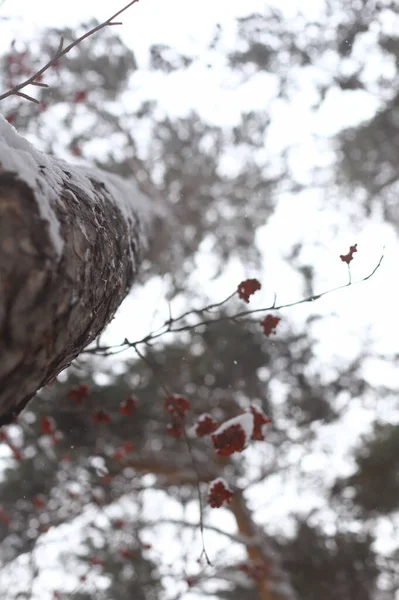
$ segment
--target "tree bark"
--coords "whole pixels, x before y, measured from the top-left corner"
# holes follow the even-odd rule
[[[101,171],[72,165],[39,152],[15,131],[0,115],[0,425],[12,422],[40,388],[48,383],[74,360],[78,355],[107,325],[134,282],[147,241],[147,236],[156,213],[155,203],[144,196],[135,183]]]

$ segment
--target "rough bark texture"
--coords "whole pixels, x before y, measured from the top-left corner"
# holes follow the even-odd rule
[[[11,422],[40,388],[48,383],[75,358],[88,343],[92,342],[110,320],[131,286],[138,268],[142,251],[139,219],[126,217],[112,197],[110,189],[98,176],[90,177],[95,203],[65,168],[62,189],[54,209],[64,243],[59,257],[50,234],[49,223],[40,215],[38,191],[34,191],[15,173],[3,168],[0,159],[0,426]]]

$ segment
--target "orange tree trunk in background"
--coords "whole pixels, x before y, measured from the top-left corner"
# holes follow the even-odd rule
[[[23,138],[0,116],[0,426],[9,423],[20,413],[37,391],[71,363],[79,354],[107,325],[134,282],[143,255],[148,250],[157,256],[160,234],[169,229],[170,217],[164,208],[141,192],[135,182],[126,180],[99,170],[73,165],[39,152]],[[254,570],[259,600],[297,600],[270,541],[256,524],[247,506],[242,490],[236,489],[230,509],[237,523],[237,532],[246,547],[249,567]],[[128,465],[136,470],[154,474],[166,485],[192,485],[213,480],[223,469],[224,463],[209,464],[196,473],[191,464],[185,468],[140,457],[139,461],[132,460]]]
[[[248,506],[242,489],[235,487],[231,504],[225,506],[231,511],[236,523],[238,538],[245,547],[248,559],[248,575],[254,580],[259,600],[299,600],[299,599],[291,584],[287,573],[283,568],[281,558],[272,541],[255,521],[252,513]],[[224,466],[230,464],[228,460],[209,461],[206,466],[201,466],[195,473],[191,466],[181,467],[174,464],[169,464],[164,460],[144,459],[140,457],[130,459],[124,464],[139,472],[152,474],[156,476],[162,488],[172,485],[195,485],[199,482],[208,483],[220,475]],[[120,466],[112,473],[112,477],[118,476]]]
[[[39,152],[0,116],[0,425],[11,422],[40,388],[48,383],[76,357],[106,326],[133,284],[156,213],[155,203],[143,195],[135,183],[98,170],[72,165]]]

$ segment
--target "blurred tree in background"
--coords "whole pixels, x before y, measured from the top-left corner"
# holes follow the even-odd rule
[[[195,326],[195,314],[183,331],[137,347],[140,356],[117,359],[97,356],[95,345],[51,385],[43,389],[15,423],[2,431],[2,478],[0,484],[0,589],[3,598],[133,599],[206,598],[262,600],[396,600],[399,588],[399,541],[396,530],[399,499],[399,426],[385,421],[376,403],[383,401],[398,418],[397,390],[391,385],[378,385],[367,373],[373,350],[365,344],[354,359],[326,365],[318,354],[315,328],[319,322],[316,302],[301,329],[286,313],[274,336],[263,336],[258,319],[231,319],[232,309],[214,309],[215,324]],[[187,56],[164,44],[154,44],[142,66],[112,27],[90,38],[56,64],[46,76],[50,90],[37,88],[38,105],[13,97],[1,106],[8,121],[45,151],[73,160],[84,159],[123,176],[134,172],[144,192],[156,189],[172,207],[175,226],[169,239],[160,236],[142,268],[142,284],[162,276],[168,301],[184,302],[186,308],[205,305],[209,299],[192,277],[204,248],[210,257],[208,279],[219,277],[231,263],[255,273],[262,263],[258,234],[276,212],[282,197],[317,189],[324,204],[361,224],[372,216],[398,230],[399,36],[393,33],[399,10],[396,1],[325,1],[317,20],[273,8],[238,20],[235,48],[227,49],[222,25],[217,27],[206,53],[212,71],[212,57],[220,56],[237,89],[256,77],[273,77],[274,95],[267,110],[244,111],[234,127],[208,122],[195,108],[180,117],[170,116],[155,97],[139,98],[140,75],[149,71],[169,81],[175,73],[189,76],[201,61],[201,56]],[[339,96],[374,97],[374,114],[368,119],[323,136],[314,135],[314,151],[329,157],[306,174],[297,172],[294,145],[276,153],[269,141],[273,126],[273,106],[295,103],[304,81],[312,83],[307,100],[314,115]],[[254,441],[245,452],[229,457],[217,457],[208,438],[188,437],[175,430],[163,402],[165,388],[189,399],[188,426],[206,412],[220,425],[254,405],[272,419],[264,441]],[[62,33],[67,44],[94,25],[86,22],[75,30],[46,29],[36,40],[18,40],[0,60],[1,86],[7,88],[42,65],[56,50]],[[337,446],[355,401],[368,409],[373,425],[371,433],[354,441],[345,476],[325,466],[336,448],[322,446],[333,430]],[[300,280],[304,295],[313,295],[316,275],[301,243],[287,249],[286,262]],[[206,503],[208,483],[221,475],[232,485],[232,504],[213,510]],[[268,505],[275,494],[285,513],[284,524],[269,518]],[[205,546],[211,566],[202,552],[199,511],[203,518]],[[377,74],[365,57],[382,65]],[[387,530],[392,535],[388,544],[382,541]],[[242,303],[233,300],[233,309],[242,310]],[[311,501],[300,503],[305,489]],[[390,365],[398,357],[381,357]],[[308,458],[319,466],[309,469]]]

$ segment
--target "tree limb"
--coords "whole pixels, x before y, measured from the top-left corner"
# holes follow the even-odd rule
[[[0,95],[0,101],[1,101],[10,96],[17,95],[33,102],[37,102],[37,100],[26,94],[19,92],[29,85],[45,85],[37,82],[36,79],[40,77],[61,58],[67,54],[84,40],[107,26],[120,25],[120,22],[116,22],[113,20],[133,5],[137,3],[140,0],[133,0],[127,4],[104,22],[96,26],[84,34],[64,48],[64,40],[62,36],[58,48],[54,55],[47,63],[31,76],[19,84]]]
[[[0,426],[11,422],[37,391],[71,363],[86,345],[93,341],[109,322],[133,283],[148,241],[148,234],[158,210],[156,204],[141,193],[134,180],[129,181],[96,169],[74,166],[36,151],[0,114]]]

